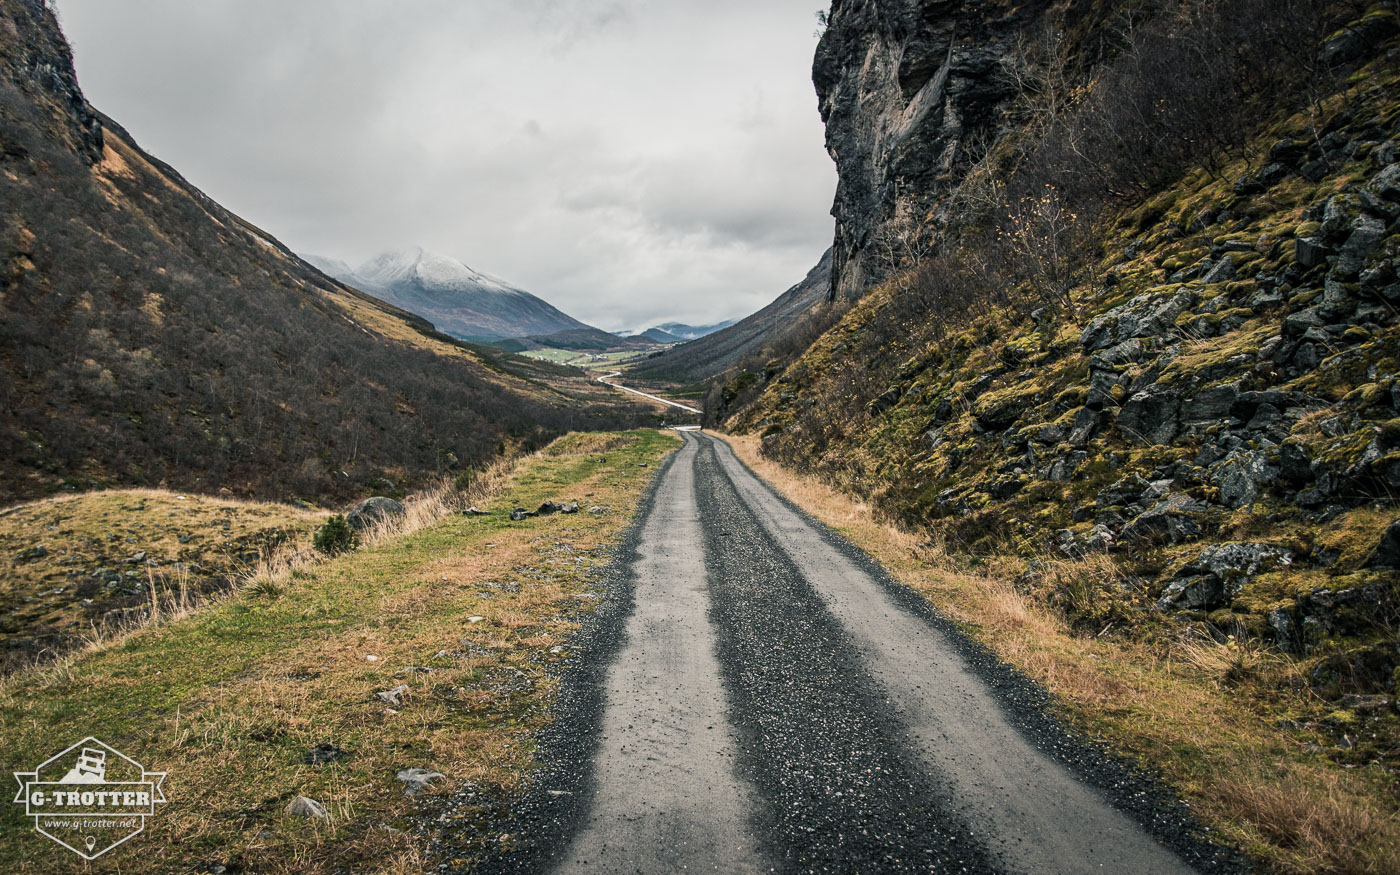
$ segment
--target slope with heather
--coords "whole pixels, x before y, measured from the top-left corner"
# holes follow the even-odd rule
[[[433,474],[465,469],[511,446],[537,445],[559,430],[621,422],[628,417],[605,405],[581,375],[460,344],[421,319],[323,276],[266,233],[220,207],[169,167],[141,150],[125,130],[88,106],[74,76],[69,49],[50,10],[34,0],[3,0],[0,11],[0,228],[0,501],[102,484],[153,485],[274,497],[334,497],[405,486]]]

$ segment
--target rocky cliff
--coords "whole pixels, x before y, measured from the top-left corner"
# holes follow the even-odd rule
[[[65,137],[72,149],[84,158],[90,166],[102,159],[103,131],[97,113],[88,103],[78,85],[69,46],[54,25],[45,0],[21,0],[15,3],[13,13],[0,20],[0,64],[12,84],[40,95],[55,107],[57,118],[62,120]]]
[[[1343,764],[1379,763],[1399,774],[1400,641],[1400,162],[1400,23],[1393,5],[1278,3],[1274,22],[1297,15],[1280,33],[1253,31],[1250,0],[1212,5],[1222,18],[1192,17],[1213,4],[1179,3],[1149,41],[1120,41],[1119,60],[1097,67],[1083,59],[1085,28],[1069,62],[1084,65],[1060,135],[1051,123],[1033,134],[978,70],[1007,69],[1001,50],[1029,20],[989,3],[837,2],[817,60],[817,80],[840,173],[835,290],[864,295],[840,321],[792,364],[741,375],[726,390],[758,399],[730,410],[729,429],[761,433],[765,455],[838,484],[973,563],[1016,561],[1018,589],[1089,636],[1120,636],[1168,652],[1181,635],[1288,654],[1293,688],[1308,691],[1291,743],[1318,745]],[[950,216],[948,194],[966,183],[970,133],[1001,112],[999,139],[1023,135],[1022,167],[999,181],[1038,192],[1026,214],[1018,200]],[[880,236],[899,226],[901,209],[918,217],[912,226],[936,244],[917,266],[877,258]],[[1195,56],[1207,75],[1232,56],[1235,70],[1207,87],[1180,72]],[[1056,284],[1017,261],[1028,263],[1064,268]],[[1087,221],[1062,206],[1071,200],[1094,207]],[[1114,184],[1096,189],[1082,181],[1096,174]],[[1111,143],[1143,138],[1115,155]]]
[[[816,52],[813,74],[829,152],[838,167],[839,181],[832,212],[836,219],[832,285],[832,296],[858,297],[890,274],[919,242],[927,218],[960,180],[960,172],[985,151],[1005,102],[1014,94],[1003,66],[1012,46],[1035,27],[1042,5],[980,0],[836,0]]]

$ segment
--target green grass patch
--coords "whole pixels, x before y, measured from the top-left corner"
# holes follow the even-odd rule
[[[152,768],[167,772],[167,800],[142,835],[101,858],[105,864],[134,872],[224,866],[254,871],[413,870],[424,865],[423,850],[405,829],[416,806],[395,778],[397,769],[426,768],[448,776],[427,792],[452,792],[469,780],[494,798],[510,797],[533,764],[533,734],[549,720],[546,707],[555,686],[549,665],[569,657],[566,638],[592,603],[589,583],[630,520],[658,462],[679,444],[671,433],[641,431],[624,434],[569,435],[519,464],[513,477],[488,495],[471,496],[486,516],[452,515],[416,533],[297,571],[279,586],[251,589],[187,618],[137,633],[123,641],[60,664],[12,677],[0,690],[0,725],[6,738],[5,769],[24,770],[91,734]],[[14,872],[71,871],[77,858],[35,832],[19,806],[8,806],[0,822],[0,868]],[[516,505],[534,508],[546,500],[580,502],[582,512],[511,522],[508,513]],[[287,816],[283,809],[298,794],[318,800],[331,814],[324,822]],[[326,743],[348,752],[343,759],[319,766],[303,762],[309,750]],[[401,684],[409,686],[397,706],[376,696]],[[458,816],[485,818],[485,811],[464,810]]]

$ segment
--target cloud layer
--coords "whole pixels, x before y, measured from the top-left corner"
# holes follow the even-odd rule
[[[75,49],[79,78],[90,100],[216,199],[297,249],[358,263],[382,250],[414,244],[440,251],[539,294],[573,315],[606,329],[635,328],[673,319],[701,323],[742,316],[762,306],[805,274],[831,240],[830,202],[835,183],[809,78],[817,0],[472,0],[296,0],[58,0],[62,21]]]

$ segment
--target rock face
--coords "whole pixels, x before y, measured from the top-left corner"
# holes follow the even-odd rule
[[[831,296],[857,297],[892,271],[891,249],[916,219],[922,220],[957,181],[957,170],[977,158],[976,147],[994,125],[1011,90],[1000,66],[1009,46],[1035,22],[1040,4],[1022,4],[1026,9],[984,0],[836,0],[814,58],[813,77],[826,130],[827,149],[838,166],[839,181],[832,212],[836,219]]]
[[[1400,518],[1388,527],[1374,551],[1369,558],[1366,564],[1366,568],[1400,570]]]
[[[22,12],[12,20],[18,32],[6,36],[7,50],[18,52],[16,72],[47,93],[62,107],[67,116],[70,136],[77,151],[90,166],[102,159],[104,141],[103,128],[98,114],[87,102],[77,83],[71,51],[60,35],[57,21],[44,0],[24,0],[17,5]]]
[[[1056,574],[1034,570],[1051,554],[1123,572],[1121,582],[1102,581],[1104,598],[1132,614],[1151,611],[1318,659],[1337,646],[1382,648],[1370,686],[1392,684],[1395,618],[1400,616],[1400,375],[1400,122],[1390,81],[1361,85],[1394,66],[1400,23],[1394,4],[1378,4],[1342,30],[1308,27],[1297,44],[1331,64],[1365,64],[1318,79],[1338,98],[1314,119],[1286,114],[1299,90],[1279,77],[1272,115],[1238,115],[1250,128],[1237,135],[1260,160],[1224,173],[1174,167],[1138,195],[1125,189],[1079,247],[1094,266],[1074,278],[1062,302],[998,261],[1015,262],[1019,218],[982,237],[967,230],[1008,218],[993,194],[975,202],[964,197],[993,175],[1013,195],[1017,184],[1072,192],[1076,163],[1056,156],[1094,141],[1090,125],[1070,125],[1087,140],[1041,139],[1032,117],[1036,83],[1061,81],[1046,64],[1064,62],[1062,87],[1087,89],[1084,106],[1136,107],[1137,91],[1110,88],[1116,70],[1136,82],[1142,71],[1117,66],[1103,28],[1127,4],[1019,4],[972,0],[836,0],[818,50],[814,78],[838,175],[832,294],[856,298],[896,267],[911,227],[938,247],[916,272],[863,299],[791,364],[778,361],[725,386],[722,428],[760,435],[764,456],[823,477],[977,557],[1017,552],[1029,565],[1023,586],[1087,628],[1104,629],[1109,618]],[[1198,84],[1206,126],[1247,103]],[[1032,141],[1025,164],[972,169],[983,143],[995,138],[998,160]],[[1130,113],[1104,128],[1119,134],[1144,126]],[[1128,176],[1151,163],[1132,146]],[[1146,98],[1165,106],[1178,99],[1154,89]],[[956,256],[977,247],[967,275]],[[988,264],[995,280],[980,283],[971,276]],[[981,295],[964,314],[961,295]],[[1164,136],[1187,129],[1171,119]]]

